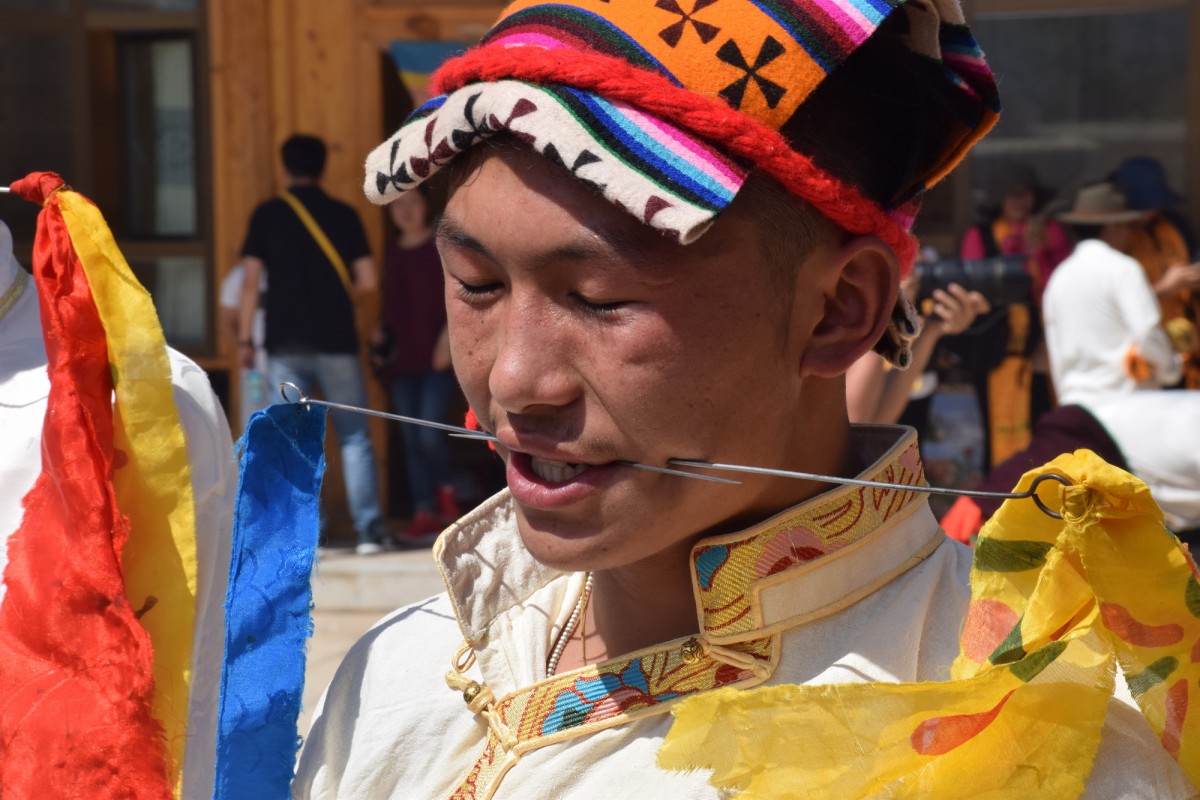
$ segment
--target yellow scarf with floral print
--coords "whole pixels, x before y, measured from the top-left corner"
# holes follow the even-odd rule
[[[1026,474],[1017,488],[1021,492],[1040,474],[1056,472],[1072,480],[1048,505],[1061,510],[1062,521],[1046,516],[1031,501],[1008,501],[980,533],[971,576],[972,600],[949,681],[943,683],[794,686],[720,690],[682,702],[658,759],[665,769],[713,769],[712,783],[742,800],[792,797],[837,798],[1079,797],[1090,773],[1116,680],[1124,679],[1153,732],[1193,781],[1200,782],[1200,713],[1187,711],[1200,674],[1200,591],[1194,561],[1169,531],[1145,484],[1084,450]]]

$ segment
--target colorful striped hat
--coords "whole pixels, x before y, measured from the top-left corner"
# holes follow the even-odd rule
[[[753,170],[766,174],[849,232],[876,235],[893,248],[907,271],[917,248],[910,230],[922,193],[951,169],[998,118],[998,101],[994,80],[955,0],[579,0],[557,3],[513,1],[478,47],[442,66],[432,80],[437,96],[416,110],[397,132],[367,157],[365,192],[374,203],[386,203],[425,180],[459,153],[491,135],[506,130],[650,226],[672,234],[684,245],[695,241],[727,207]],[[822,169],[788,139],[788,124],[823,81],[897,11],[905,45],[927,62],[955,97],[953,122],[937,129],[942,141],[902,195],[884,205],[868,197],[861,188]]]

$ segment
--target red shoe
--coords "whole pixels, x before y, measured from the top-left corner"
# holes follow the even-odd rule
[[[407,548],[428,547],[435,541],[442,528],[438,521],[431,512],[423,510],[417,512],[411,522],[404,531],[393,535],[393,541],[398,547]]]
[[[442,525],[447,526],[458,520],[463,515],[457,503],[453,487],[445,485],[438,488],[438,509]]]

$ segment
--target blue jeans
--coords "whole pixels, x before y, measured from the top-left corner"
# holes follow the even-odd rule
[[[435,494],[437,487],[451,484],[447,433],[433,429],[407,424],[402,430],[408,483],[414,512],[423,511],[433,512],[435,508]],[[439,422],[443,421],[455,384],[452,371],[441,371],[401,376],[391,381],[390,390],[394,413]]]
[[[375,459],[366,416],[354,412],[330,410],[334,432],[340,448],[345,485],[351,514],[359,543],[379,542],[382,528],[377,486]],[[366,407],[365,385],[357,354],[284,352],[270,354],[268,358],[271,392],[275,402],[282,402],[277,388],[280,382],[293,382],[307,393],[317,388],[324,399],[332,402],[359,407]]]

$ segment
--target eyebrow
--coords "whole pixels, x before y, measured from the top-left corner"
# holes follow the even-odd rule
[[[536,253],[530,260],[534,266],[546,266],[566,261],[570,262],[627,260],[636,261],[650,252],[655,246],[656,231],[596,230],[596,238],[581,238],[575,241],[567,242]],[[500,259],[482,242],[468,232],[457,222],[444,213],[437,224],[436,235],[438,240],[454,247],[478,254],[496,263],[500,263]]]

